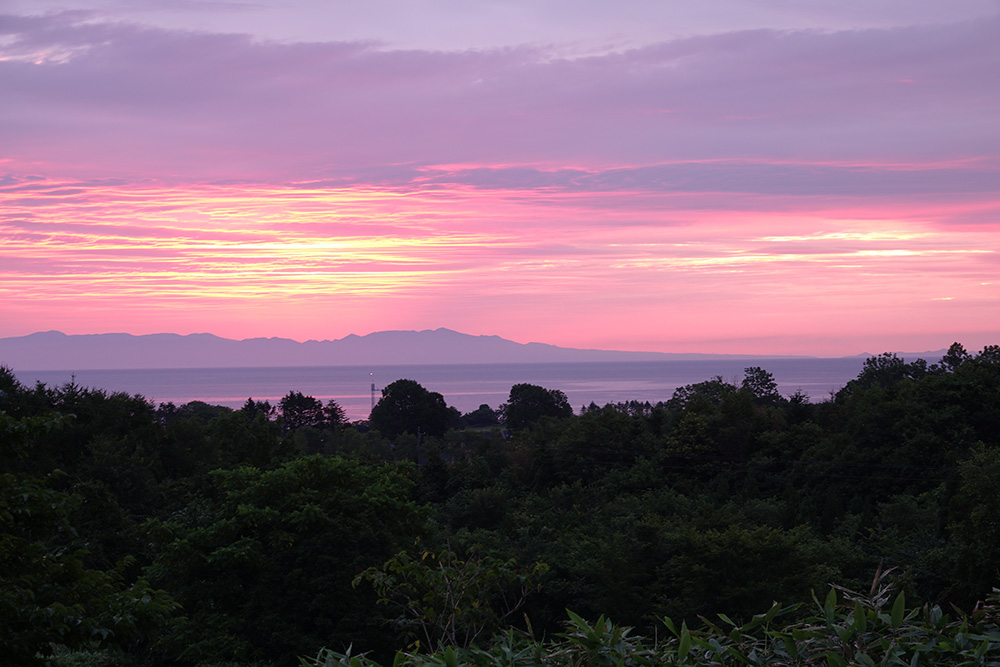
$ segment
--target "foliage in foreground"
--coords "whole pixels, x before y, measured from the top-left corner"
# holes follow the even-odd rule
[[[156,584],[171,587],[188,617],[178,621],[163,642],[179,660],[225,661],[271,659],[319,649],[333,636],[351,636],[377,646],[384,638],[368,619],[375,614],[370,593],[351,589],[352,576],[370,562],[382,560],[413,539],[422,519],[419,510],[409,498],[409,466],[370,467],[346,459],[306,456],[266,471],[248,467],[211,473],[218,490],[216,500],[204,503],[197,513],[178,513],[169,520],[151,520],[146,527],[159,555],[148,571]]]
[[[842,667],[849,665],[916,667],[920,665],[1000,665],[1000,589],[968,615],[956,610],[954,618],[935,605],[907,609],[903,592],[893,596],[883,574],[877,575],[871,591],[862,594],[834,585],[822,603],[816,598],[813,614],[797,620],[800,605],[786,606],[777,603],[741,626],[722,613],[715,622],[702,618],[703,625],[695,630],[664,617],[663,622],[669,634],[652,639],[631,634],[631,628],[617,625],[602,616],[593,625],[570,611],[565,631],[550,640],[537,640],[530,634],[510,631],[495,638],[488,648],[446,648],[434,653],[397,653],[392,667],[548,667],[688,665],[744,665],[749,666],[820,665]],[[302,658],[303,667],[382,667],[366,656],[323,650],[314,658]]]
[[[400,552],[386,562],[382,568],[369,568],[354,579],[354,586],[363,580],[370,581],[379,597],[379,603],[393,608],[398,616],[392,621],[403,637],[413,640],[416,646],[431,646],[451,645],[469,648],[481,637],[487,638],[508,625],[514,614],[523,606],[529,595],[540,587],[538,581],[547,570],[547,566],[539,563],[521,570],[513,560],[502,561],[494,557],[474,553],[467,559],[459,558],[453,551],[447,550],[439,554],[424,551],[419,558],[412,558],[405,552]]]
[[[92,649],[112,645],[125,647],[153,638],[178,606],[164,591],[150,588],[145,579],[125,583],[120,571],[130,563],[124,561],[118,571],[104,571],[86,567],[84,551],[66,546],[74,533],[68,517],[81,502],[80,497],[53,489],[50,484],[62,475],[54,473],[45,479],[3,471],[10,461],[21,462],[29,456],[25,442],[33,433],[60,427],[59,418],[15,419],[0,412],[0,475],[0,665],[34,665],[53,650],[53,641],[66,647]]]

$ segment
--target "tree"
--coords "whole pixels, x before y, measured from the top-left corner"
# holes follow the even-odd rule
[[[551,390],[535,385],[523,383],[512,386],[507,403],[499,407],[505,426],[516,431],[525,428],[543,417],[563,418],[572,416],[573,412],[565,394],[559,390]]]
[[[414,380],[400,379],[390,384],[382,390],[382,396],[371,412],[369,423],[386,438],[395,439],[404,433],[429,435],[439,437],[443,435],[458,417],[457,411],[447,406],[442,395],[436,392],[430,392]]]
[[[324,407],[323,411],[325,419],[327,425],[333,427],[345,426],[347,422],[345,410],[335,400],[330,399]]]
[[[984,446],[981,442],[960,465],[961,483],[949,509],[953,518],[948,526],[951,540],[951,555],[955,561],[955,579],[960,592],[965,598],[962,602],[971,603],[987,595],[1000,584],[1000,495],[996,492],[1000,484],[1000,448]]]
[[[354,586],[366,579],[371,582],[379,597],[379,603],[390,606],[399,612],[395,622],[407,638],[429,647],[460,646],[468,648],[479,638],[487,639],[506,627],[510,619],[524,604],[530,594],[540,588],[539,581],[548,569],[545,564],[536,563],[529,568],[519,568],[514,560],[504,560],[476,553],[463,560],[449,549],[441,553],[423,552],[419,558],[412,558],[405,552],[400,552],[386,562],[381,569],[371,567],[354,579]]]
[[[804,525],[788,530],[766,526],[729,525],[718,528],[704,529],[691,524],[683,524],[667,537],[671,556],[661,567],[661,578],[654,587],[653,595],[660,598],[661,610],[675,617],[692,617],[725,608],[735,616],[748,616],[775,599],[805,599],[811,589],[820,588],[828,579],[833,570],[825,561],[824,546]]]
[[[964,347],[956,341],[949,348],[947,352],[940,361],[941,368],[949,372],[953,372],[971,359],[971,357]]]
[[[275,407],[270,404],[269,401],[255,401],[251,396],[244,404],[241,409],[248,421],[253,421],[258,415],[262,415],[263,419],[270,420],[274,417],[275,411]]]
[[[862,370],[856,380],[849,382],[847,388],[850,388],[852,384],[856,384],[862,388],[869,388],[875,386],[886,388],[891,387],[909,376],[909,368],[905,361],[894,353],[887,352],[876,356],[871,356],[865,359]]]
[[[294,430],[304,426],[321,427],[326,421],[323,404],[319,400],[296,391],[291,391],[279,401],[279,408],[283,427],[287,430]]]
[[[0,410],[4,411],[9,415],[18,416],[24,404],[24,395],[26,391],[22,384],[18,381],[11,368],[4,365],[0,365]]]
[[[488,404],[481,404],[477,410],[462,415],[461,420],[462,426],[468,428],[486,428],[500,425],[497,411],[493,410]]]
[[[249,467],[211,472],[218,492],[201,506],[146,525],[158,557],[149,570],[150,576],[183,603],[186,617],[163,645],[173,659],[208,662],[272,660],[284,665],[296,664],[295,655],[329,645],[346,646],[354,641],[367,646],[379,645],[388,639],[369,622],[375,612],[373,595],[350,586],[355,575],[375,563],[383,562],[420,535],[425,520],[422,512],[411,499],[412,469],[407,464],[372,468],[355,461],[317,455],[301,458],[267,471]]]
[[[734,385],[726,381],[719,375],[710,380],[678,387],[667,404],[669,408],[680,410],[687,409],[698,403],[705,403],[716,406],[722,403],[724,399],[738,390]]]
[[[975,359],[979,364],[995,366],[1000,365],[1000,345],[986,345]]]
[[[210,426],[211,437],[217,442],[224,467],[247,465],[266,467],[277,461],[288,458],[292,453],[289,440],[282,437],[280,425],[271,419],[275,409],[266,402],[255,402],[252,406],[244,405],[243,409],[219,417]]]
[[[81,501],[81,497],[50,489],[50,479],[61,476],[58,472],[43,480],[21,472],[0,472],[0,663],[7,665],[43,664],[42,657],[51,653],[55,644],[72,648],[127,647],[139,641],[149,640],[164,625],[177,606],[164,592],[151,589],[143,579],[127,586],[116,573],[87,568],[84,561],[85,552],[69,547],[75,533],[68,518]],[[45,430],[58,429],[64,421],[57,416],[14,419],[0,410],[1,469],[18,469],[34,435]],[[7,457],[21,460],[9,467]]]
[[[781,396],[777,388],[777,384],[772,374],[760,367],[749,367],[744,370],[744,376],[741,387],[744,390],[749,392],[758,403],[771,404],[773,405],[781,400]]]

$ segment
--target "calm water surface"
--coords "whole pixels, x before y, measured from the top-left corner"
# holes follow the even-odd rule
[[[352,419],[367,418],[372,402],[371,383],[379,389],[400,378],[414,379],[429,390],[441,393],[448,404],[466,413],[485,403],[494,408],[505,401],[513,384],[525,382],[564,391],[575,410],[592,402],[600,405],[631,400],[655,402],[669,399],[677,387],[719,377],[738,384],[747,366],[761,366],[773,374],[783,395],[801,390],[818,402],[857,376],[864,362],[861,358],[838,359],[734,359],[701,361],[615,362],[578,363],[303,367],[55,371],[17,371],[18,380],[29,386],[38,381],[55,387],[75,379],[79,385],[141,395],[156,403],[200,401],[239,408],[249,397],[274,403],[293,389],[325,401],[335,399]]]

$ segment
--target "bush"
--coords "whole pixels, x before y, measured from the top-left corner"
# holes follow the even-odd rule
[[[953,618],[937,607],[907,608],[903,593],[896,594],[887,583],[888,572],[879,573],[866,594],[833,585],[822,603],[816,597],[813,614],[793,621],[800,607],[775,604],[741,626],[722,613],[715,622],[704,619],[700,629],[677,626],[668,618],[663,619],[668,635],[652,639],[633,635],[630,628],[619,626],[602,616],[593,624],[570,612],[565,632],[548,641],[538,641],[529,633],[510,632],[496,637],[487,649],[449,647],[434,653],[397,653],[393,667],[456,667],[461,664],[479,667],[570,667],[682,665],[741,665],[754,666],[825,665],[832,667],[890,665],[1000,665],[1000,589],[970,614],[959,613]],[[316,658],[302,659],[302,665],[316,667],[380,667],[365,656],[322,650]]]

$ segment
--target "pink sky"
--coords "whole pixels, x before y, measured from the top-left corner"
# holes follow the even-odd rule
[[[0,338],[56,328],[67,333],[208,332],[231,338],[329,339],[387,329],[447,328],[565,346],[661,351],[832,355],[941,348],[956,340],[976,350],[1000,337],[1000,3],[878,0],[864,3],[716,0],[696,3],[563,1],[263,2],[11,0],[0,12],[0,120]]]

